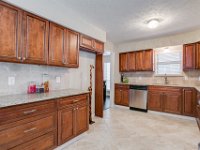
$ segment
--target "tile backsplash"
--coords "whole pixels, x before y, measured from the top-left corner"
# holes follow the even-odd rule
[[[36,83],[40,83],[42,82],[44,77],[48,79],[49,81],[50,90],[57,90],[71,88],[86,90],[88,90],[87,89],[89,85],[89,69],[90,64],[95,65],[95,54],[84,52],[81,51],[80,54],[79,67],[78,69],[59,67],[46,66],[34,65],[21,64],[7,63],[1,62],[0,65],[0,95],[4,95],[17,94],[26,93],[28,84],[31,81],[35,81]],[[8,78],[10,77],[15,77],[15,84],[13,85],[8,85]],[[55,82],[57,77],[57,81],[60,77],[60,83]]]

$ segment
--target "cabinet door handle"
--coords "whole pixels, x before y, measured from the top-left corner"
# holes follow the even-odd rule
[[[26,57],[23,57],[23,60],[26,60]]]
[[[23,58],[19,57],[17,58],[20,60]]]
[[[78,108],[78,106],[76,110],[80,109]]]
[[[37,129],[38,128],[34,127],[30,129],[24,131],[24,133],[28,133],[33,131]]]
[[[37,109],[33,109],[31,110],[22,112],[25,114],[31,114],[37,111]]]
[[[78,102],[80,100],[75,100],[72,102]]]
[[[72,109],[75,111],[76,109],[77,108]]]

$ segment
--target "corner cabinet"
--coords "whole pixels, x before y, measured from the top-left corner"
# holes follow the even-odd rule
[[[81,34],[80,37],[80,47],[82,50],[89,51],[97,53],[103,53],[104,51],[104,43],[94,39],[88,36]]]
[[[1,1],[0,2],[0,29],[1,33],[0,44],[1,48],[0,49],[0,61],[4,61],[9,62],[9,61],[14,62],[21,62],[21,54],[22,50],[21,39],[21,34],[22,12],[21,10],[12,6],[8,5]]]
[[[115,84],[115,104],[125,106],[129,106],[129,85],[123,85]]]
[[[34,15],[27,12],[24,12],[23,17],[23,29],[24,33],[23,40],[23,58],[22,58],[24,63],[39,64],[47,64],[48,48],[49,29],[49,23],[48,21],[44,19]]]

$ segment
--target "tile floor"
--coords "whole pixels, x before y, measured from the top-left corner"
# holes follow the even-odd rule
[[[94,118],[96,123],[90,126],[90,130],[83,135],[79,140],[61,149],[64,150],[198,150],[197,146],[200,141],[200,133],[197,126],[195,121],[193,120],[182,119],[170,116],[165,116],[158,114],[137,112],[122,108],[112,108],[104,111],[104,119]]]

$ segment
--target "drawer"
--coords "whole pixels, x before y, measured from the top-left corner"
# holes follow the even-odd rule
[[[182,92],[182,88],[178,87],[162,86],[149,86],[148,89],[150,91],[163,91],[176,92]]]
[[[84,104],[82,103],[87,104],[88,102],[88,94],[84,94],[84,95],[69,97],[65,98],[59,100],[58,103],[58,108],[60,108],[73,107],[74,104]]]
[[[56,134],[53,132],[51,132],[47,134],[35,139],[20,145],[13,148],[10,150],[38,150],[38,147],[41,150],[49,150],[55,148],[57,145],[56,138]]]
[[[38,116],[31,118],[34,119],[30,122],[28,122],[24,123],[24,120],[17,122],[12,123],[7,125],[8,127],[0,131],[0,147],[4,149],[8,149],[13,147],[24,142],[28,140],[30,140],[56,129],[56,113],[51,113],[53,114],[46,115],[41,118],[38,119]],[[28,118],[27,120],[29,120]]]
[[[122,89],[129,89],[129,85],[117,84],[115,84],[115,88]]]
[[[46,113],[52,112],[56,110],[56,108],[55,101],[49,101],[47,102],[43,102],[28,104],[26,104],[18,106],[14,106],[6,108],[0,109],[0,125],[11,122],[15,121],[29,117]]]

